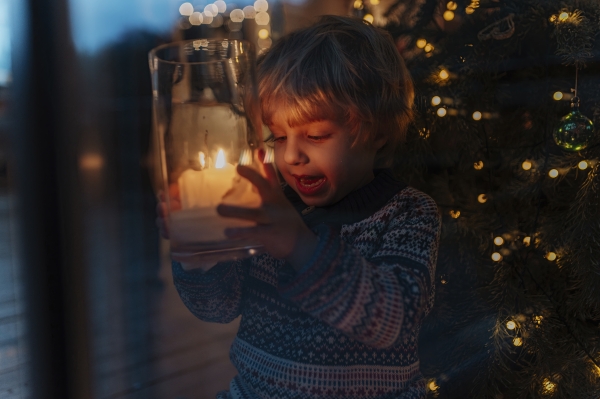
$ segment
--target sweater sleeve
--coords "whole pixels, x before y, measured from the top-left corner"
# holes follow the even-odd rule
[[[229,323],[241,314],[242,288],[247,268],[242,261],[220,262],[206,272],[198,269],[189,271],[185,271],[179,262],[172,262],[173,277],[175,286],[184,304],[195,316],[204,321],[220,323]]]
[[[436,204],[427,196],[422,194],[413,201],[409,210],[400,215],[381,214],[382,218],[391,217],[385,228],[366,237],[376,249],[367,260],[358,249],[345,242],[327,226],[322,225],[317,228],[319,243],[312,260],[291,278],[281,277],[279,288],[281,295],[295,302],[303,310],[354,339],[376,348],[384,348],[392,346],[417,327],[428,311],[433,293],[433,278],[438,248],[441,220]]]

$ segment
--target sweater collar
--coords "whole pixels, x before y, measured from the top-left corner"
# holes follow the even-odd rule
[[[391,169],[377,169],[373,171],[375,176],[373,180],[364,186],[350,193],[346,196],[336,203],[325,207],[309,207],[302,201],[300,197],[290,186],[286,184],[283,189],[286,196],[302,216],[306,224],[311,228],[323,223],[340,228],[342,224],[348,224],[355,223],[370,216],[383,207],[393,196],[406,187],[405,183],[395,178]]]

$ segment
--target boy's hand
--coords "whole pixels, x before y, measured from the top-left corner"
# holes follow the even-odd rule
[[[156,208],[157,217],[156,220],[156,224],[159,229],[160,236],[164,239],[169,239],[168,220],[168,209],[164,194],[161,190],[158,195],[158,202]]]
[[[297,271],[309,261],[317,245],[317,237],[305,224],[298,213],[284,195],[277,179],[275,170],[271,164],[263,164],[266,178],[254,169],[244,166],[237,166],[238,174],[247,179],[257,188],[262,200],[261,206],[257,208],[248,208],[222,204],[217,207],[218,213],[222,216],[254,221],[258,225],[254,227],[234,228],[226,229],[225,234],[231,238],[249,238],[254,239],[263,244],[265,248],[273,257],[288,260]]]

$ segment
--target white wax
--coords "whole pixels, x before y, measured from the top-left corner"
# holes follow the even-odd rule
[[[209,207],[215,207],[222,202],[225,195],[232,187],[236,173],[235,168],[232,164],[227,164],[222,168],[213,168],[197,171],[190,169],[186,170],[180,177],[178,182],[182,209]]]

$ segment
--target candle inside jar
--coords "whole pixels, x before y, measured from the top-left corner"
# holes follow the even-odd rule
[[[172,244],[179,245],[186,245],[186,243],[210,242],[226,240],[224,233],[225,228],[231,227],[254,226],[253,222],[237,219],[226,218],[219,216],[216,210],[217,205],[224,202],[229,204],[250,207],[257,207],[260,203],[260,198],[254,186],[246,180],[237,175],[235,166],[226,162],[225,152],[221,148],[217,154],[214,167],[204,168],[208,159],[202,151],[198,155],[200,164],[203,169],[199,171],[188,169],[180,177],[178,181],[182,209],[171,214],[170,227]]]

